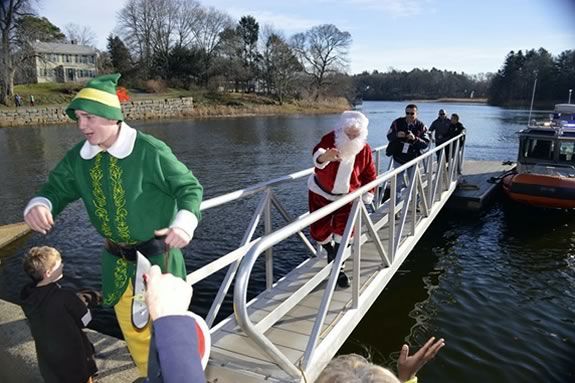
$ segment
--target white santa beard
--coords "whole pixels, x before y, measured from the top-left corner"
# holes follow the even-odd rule
[[[366,139],[364,133],[352,140],[343,132],[337,132],[336,135],[336,148],[338,149],[341,160],[348,160],[353,158],[362,150],[366,143]]]

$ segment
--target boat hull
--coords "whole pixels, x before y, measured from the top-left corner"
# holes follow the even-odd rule
[[[570,178],[533,174],[510,174],[503,178],[503,190],[509,198],[517,202],[537,207],[567,209],[575,209],[575,179]]]

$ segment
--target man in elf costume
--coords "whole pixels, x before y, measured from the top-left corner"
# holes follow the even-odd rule
[[[137,253],[143,254],[152,264],[160,266],[165,271],[185,279],[186,271],[181,248],[189,244],[200,217],[200,204],[203,192],[202,187],[189,169],[177,159],[165,143],[132,128],[124,122],[120,100],[115,90],[120,74],[111,74],[93,78],[75,97],[66,109],[67,115],[78,123],[78,127],[86,139],[72,148],[50,173],[48,180],[26,207],[24,213],[25,221],[33,230],[46,234],[54,225],[53,217],[57,216],[69,203],[82,198],[90,220],[105,241],[102,257],[102,284],[104,305],[113,307],[130,352],[142,375],[146,374],[149,345],[151,334],[149,316],[142,298],[143,280],[138,270]]]
[[[313,212],[375,180],[377,175],[370,146],[367,144],[368,120],[360,111],[347,111],[342,114],[335,130],[323,136],[320,142],[313,150],[314,172],[308,180],[309,198],[309,211]],[[349,203],[336,211],[314,223],[310,226],[310,233],[313,239],[327,251],[328,262],[333,261],[336,257],[350,212],[352,203]],[[349,279],[343,271],[343,263],[336,283],[340,288],[349,288]],[[374,198],[373,190],[363,195],[363,202],[370,204]]]

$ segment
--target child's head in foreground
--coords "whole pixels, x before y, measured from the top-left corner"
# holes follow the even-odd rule
[[[35,283],[50,283],[59,280],[63,275],[62,271],[63,267],[62,259],[60,253],[54,248],[47,246],[38,246],[30,249],[24,258],[23,265],[25,271]]]
[[[390,371],[380,366],[371,363],[362,356],[355,354],[350,354],[346,355],[341,355],[332,360],[322,372],[315,383],[399,383],[399,379]]]

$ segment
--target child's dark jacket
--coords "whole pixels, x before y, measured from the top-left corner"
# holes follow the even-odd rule
[[[88,381],[89,377],[95,374],[97,369],[94,357],[94,348],[82,329],[89,322],[90,313],[86,306],[72,290],[62,288],[56,283],[52,283],[45,286],[38,287],[34,284],[26,285],[21,292],[22,308],[28,320],[35,343],[40,371],[46,383],[83,383]]]

